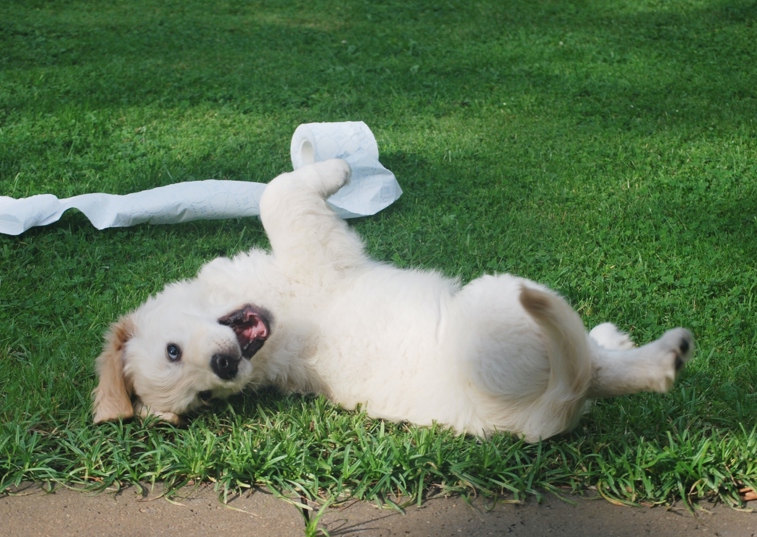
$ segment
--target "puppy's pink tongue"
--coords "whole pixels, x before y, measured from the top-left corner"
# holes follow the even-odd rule
[[[253,318],[250,326],[244,328],[242,332],[242,336],[248,340],[261,339],[266,339],[268,336],[268,329],[264,322],[262,322],[258,317]]]
[[[262,347],[265,341],[270,335],[271,314],[264,309],[248,304],[241,308],[232,312],[225,316],[221,317],[218,321],[221,325],[229,326],[234,332],[237,338],[239,345],[242,350],[242,356],[249,359]]]

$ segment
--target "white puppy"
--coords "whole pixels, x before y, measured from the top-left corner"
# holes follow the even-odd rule
[[[250,386],[275,385],[287,391],[321,393],[348,410],[360,405],[373,417],[425,425],[437,422],[462,433],[483,435],[508,430],[532,442],[566,431],[576,423],[587,399],[650,391],[669,391],[681,366],[690,358],[694,346],[691,332],[678,328],[667,332],[658,340],[639,348],[612,324],[602,324],[587,334],[580,318],[564,299],[539,284],[510,275],[484,276],[464,286],[435,272],[399,269],[367,258],[360,238],[324,202],[348,181],[350,169],[343,160],[330,160],[281,175],[269,184],[261,201],[261,217],[272,247],[272,254],[256,249],[231,259],[219,258],[204,266],[196,279],[175,283],[111,326],[103,353],[96,359],[100,383],[94,391],[94,422],[154,414],[173,422],[211,397],[225,397]]]

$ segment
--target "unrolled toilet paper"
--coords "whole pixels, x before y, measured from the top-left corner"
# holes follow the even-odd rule
[[[163,224],[178,223],[201,219],[219,219],[254,216],[259,214],[259,202],[266,185],[262,183],[238,181],[207,180],[179,183],[124,195],[95,193],[60,199],[51,194],[43,194],[20,199],[0,196],[0,234],[19,235],[31,227],[46,225],[57,221],[67,209],[76,208],[86,215],[96,228],[123,227],[144,223]],[[341,123],[317,123],[300,125],[295,131],[291,144],[291,158],[295,169],[306,164],[332,158],[343,158],[349,162],[353,170],[351,182],[328,200],[337,213],[344,218],[372,215],[394,202],[403,193],[393,174],[379,163],[377,141],[364,122],[345,122]]]

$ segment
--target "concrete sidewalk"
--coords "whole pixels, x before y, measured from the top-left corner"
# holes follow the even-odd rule
[[[369,503],[349,502],[342,506],[328,509],[319,524],[332,536],[487,536],[492,535],[533,536],[545,535],[579,537],[608,536],[684,536],[757,537],[757,513],[740,512],[722,506],[712,507],[693,516],[682,508],[635,508],[612,505],[606,501],[572,499],[573,504],[549,496],[541,505],[532,499],[521,505],[501,503],[490,509],[479,499],[470,505],[461,499],[440,497],[406,509],[404,514],[392,509],[380,509]],[[104,493],[93,495],[60,488],[51,494],[44,493],[35,485],[27,485],[12,495],[0,495],[0,536],[175,536],[180,537],[245,535],[267,537],[304,536],[304,519],[297,507],[261,490],[235,498],[226,505],[221,503],[211,487],[193,489],[189,497],[167,501],[157,489],[144,497],[129,489],[118,494]]]

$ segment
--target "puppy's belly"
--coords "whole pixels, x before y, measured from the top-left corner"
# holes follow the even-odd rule
[[[461,378],[459,354],[464,343],[460,339],[461,331],[455,329],[454,294],[458,289],[457,284],[434,273],[400,271],[390,267],[380,266],[341,287],[337,294],[330,297],[328,306],[321,311],[319,345],[313,360],[320,377],[327,384],[333,400],[349,410],[360,404],[373,416],[396,420],[406,420],[421,424],[429,424],[434,420],[450,423],[446,415],[460,408],[458,398],[464,397],[465,382]]]

